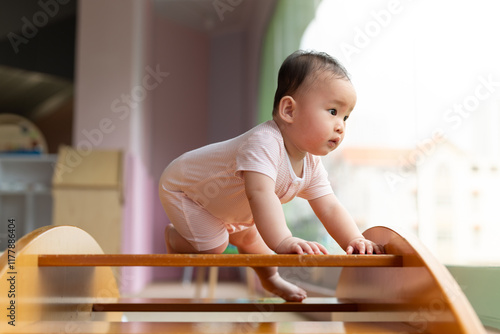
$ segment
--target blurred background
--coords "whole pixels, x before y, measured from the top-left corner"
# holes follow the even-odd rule
[[[0,176],[0,226],[6,226],[8,218],[16,218],[19,237],[37,227],[50,224],[77,224],[110,244],[107,251],[127,253],[165,253],[163,231],[168,221],[157,197],[157,181],[166,165],[185,151],[235,136],[270,118],[278,68],[286,56],[298,48],[326,51],[340,60],[350,72],[359,100],[348,123],[346,139],[338,150],[324,158],[336,194],[352,214],[361,230],[380,224],[417,235],[443,264],[469,268],[499,266],[500,258],[496,245],[500,230],[500,219],[496,209],[500,195],[500,47],[496,39],[500,28],[498,0],[349,1],[345,0],[4,0],[0,2]],[[288,223],[296,235],[320,241],[336,253],[343,252],[326,233],[305,202],[298,198],[285,206]],[[178,268],[126,268],[122,274],[124,291],[139,291],[150,282],[179,280],[184,273]],[[328,272],[300,276],[318,286],[328,280]],[[238,272],[220,272],[221,279],[239,279]],[[5,231],[0,231],[0,248],[5,249]]]
[[[500,264],[500,257],[494,248],[500,234],[500,219],[496,211],[500,190],[500,68],[499,64],[500,46],[495,41],[495,33],[500,30],[500,23],[494,18],[500,7],[495,1],[417,1],[369,1],[355,2],[324,0],[318,7],[315,15],[301,39],[301,48],[323,50],[339,58],[350,72],[358,94],[358,103],[349,121],[347,135],[341,148],[325,159],[330,168],[332,181],[338,195],[354,216],[361,229],[376,225],[384,225],[411,231],[419,236],[440,260],[448,264]]]

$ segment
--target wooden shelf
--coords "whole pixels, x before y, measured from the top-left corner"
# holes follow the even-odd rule
[[[44,154],[40,155],[36,154],[0,154],[0,220],[3,224],[9,219],[15,219],[16,223],[16,230],[18,238],[42,226],[50,225],[52,221],[52,187],[51,185],[55,162],[58,156],[51,154]],[[6,231],[0,231],[0,252],[7,243],[5,237],[2,233]]]

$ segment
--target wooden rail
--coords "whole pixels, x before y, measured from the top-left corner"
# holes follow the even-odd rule
[[[373,309],[395,309],[401,305],[395,304],[378,304],[368,303],[362,304],[346,301],[340,301],[336,298],[309,298],[302,302],[285,302],[279,298],[271,298],[250,300],[246,299],[176,299],[151,298],[121,298],[115,302],[102,302],[94,303],[93,308],[93,312],[356,312],[360,310]]]
[[[67,254],[61,255],[38,255],[38,267],[71,267],[94,266],[168,266],[172,267],[199,266],[208,267],[212,266],[223,267],[267,267],[271,266],[286,267],[402,267],[402,257],[398,255],[280,255],[240,254],[144,254],[140,255],[130,254]]]

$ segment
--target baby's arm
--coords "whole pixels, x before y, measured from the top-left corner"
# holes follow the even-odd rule
[[[364,238],[360,232],[353,219],[345,208],[338,200],[334,194],[331,194],[309,201],[312,208],[329,233],[348,254],[358,253],[363,254],[383,253],[383,247],[372,242]]]
[[[293,237],[291,231],[288,229],[280,201],[275,192],[275,182],[269,177],[261,173],[248,171],[243,173],[245,185],[245,191],[250,204],[255,224],[261,236],[270,249],[279,254],[295,253],[300,254],[306,253],[311,254],[316,254],[327,253],[326,248],[318,243],[314,242],[306,241],[302,239]]]

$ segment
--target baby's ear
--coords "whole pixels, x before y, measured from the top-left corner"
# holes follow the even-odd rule
[[[286,122],[289,123],[293,123],[294,119],[294,114],[296,107],[296,101],[290,96],[283,96],[280,101],[278,113],[281,119]]]

